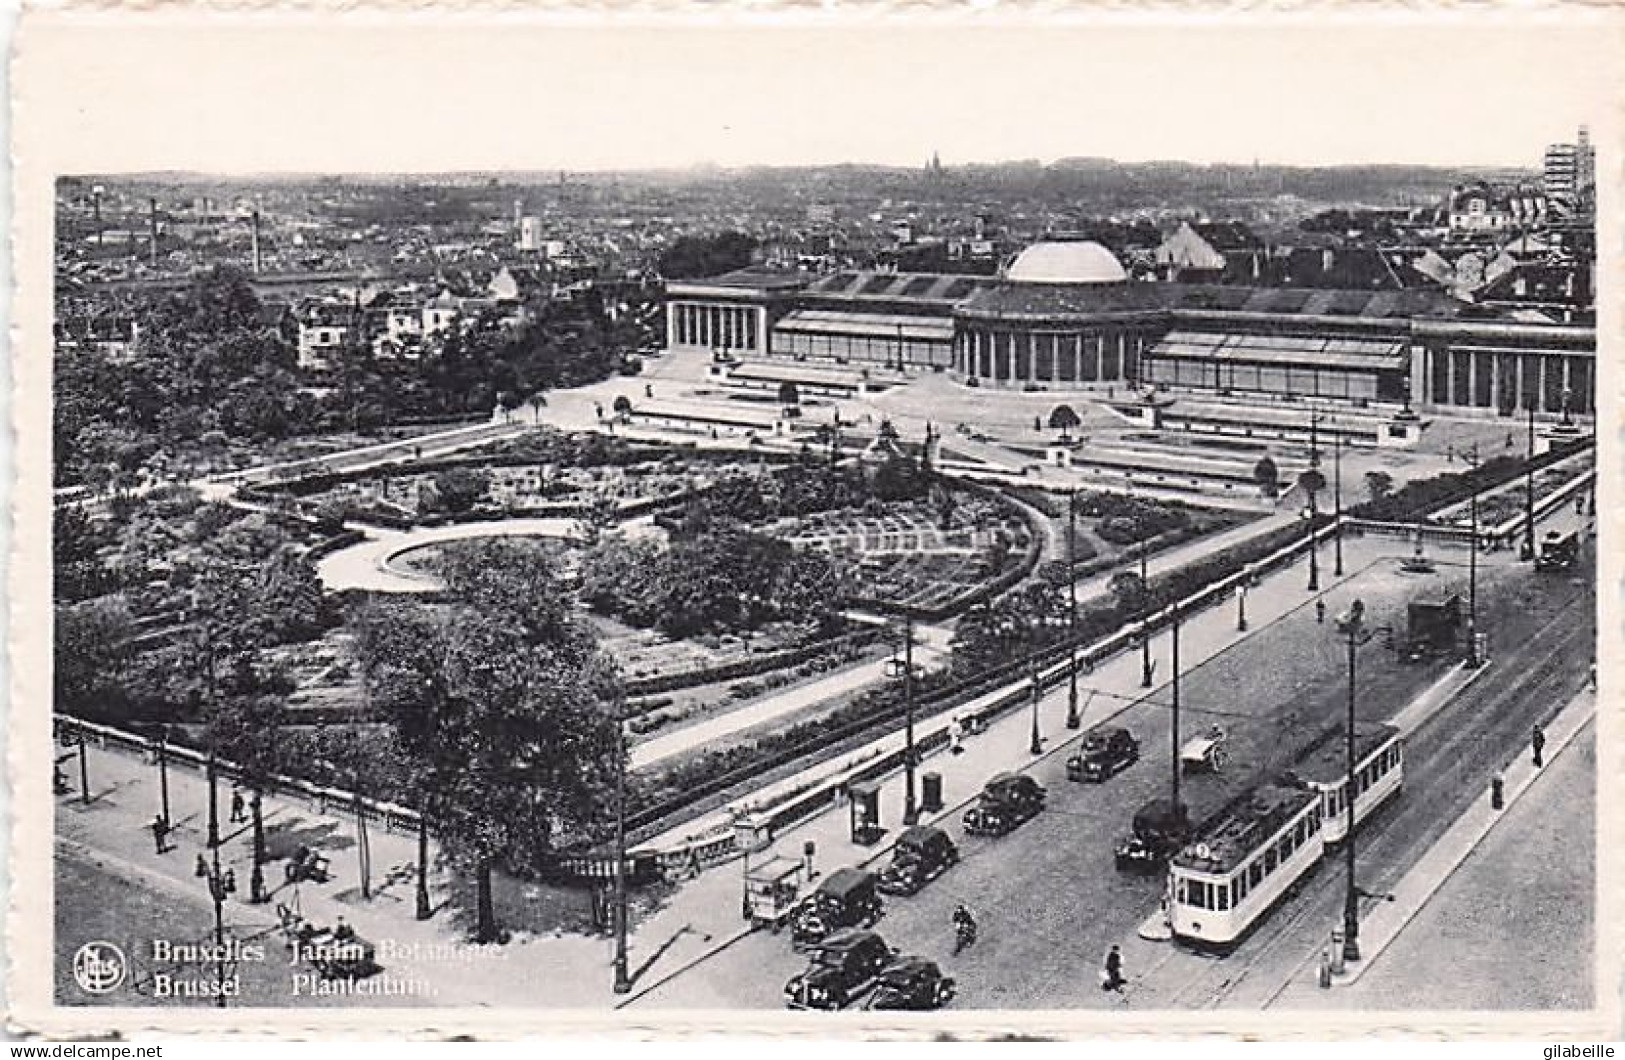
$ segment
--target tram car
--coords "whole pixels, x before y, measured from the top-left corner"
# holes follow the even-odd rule
[[[1398,730],[1387,724],[1357,724],[1355,730],[1356,791],[1355,800],[1355,820],[1357,825],[1399,791],[1403,782],[1403,740]],[[1328,846],[1340,843],[1348,832],[1346,764],[1347,760],[1346,729],[1337,725],[1325,733],[1301,755],[1293,769],[1294,775],[1320,792],[1322,800],[1322,842]]]
[[[1323,823],[1320,793],[1304,784],[1263,784],[1237,799],[1170,861],[1169,904],[1172,930],[1176,939],[1192,948],[1224,951],[1234,946],[1263,915],[1321,858],[1324,849],[1319,833]]]
[[[1337,726],[1316,739],[1284,776],[1244,793],[1198,830],[1197,834],[1170,862],[1168,903],[1175,939],[1192,948],[1222,952],[1232,949],[1347,833],[1347,786],[1345,729]],[[1356,726],[1355,814],[1356,826],[1400,789],[1403,776],[1403,740],[1398,730],[1386,725]]]

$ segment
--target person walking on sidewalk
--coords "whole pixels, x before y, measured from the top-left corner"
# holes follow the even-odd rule
[[[1317,623],[1324,624],[1326,612],[1326,605],[1323,599],[1317,598],[1315,602],[1315,610]]]
[[[244,799],[240,788],[234,786],[232,791],[230,807],[230,823],[243,823],[246,819]]]
[[[155,852],[159,855],[165,854],[170,849],[167,842],[169,829],[167,822],[161,814],[154,816],[150,828],[154,836]]]
[[[1103,991],[1121,992],[1122,987],[1127,983],[1122,974],[1122,959],[1119,946],[1114,944],[1110,948],[1105,957],[1102,972],[1102,987]]]
[[[1533,727],[1531,742],[1533,757],[1533,763],[1536,768],[1543,767],[1543,752],[1545,744],[1545,737],[1542,727],[1538,724]]]

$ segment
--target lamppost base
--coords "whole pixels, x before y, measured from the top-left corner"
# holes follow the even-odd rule
[[[633,984],[626,976],[625,970],[617,969],[616,977],[613,986],[613,992],[619,995],[630,993]]]
[[[1346,936],[1342,948],[1344,962],[1359,962],[1362,958],[1357,940],[1351,936]]]

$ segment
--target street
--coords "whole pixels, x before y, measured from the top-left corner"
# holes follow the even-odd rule
[[[1099,788],[1067,782],[1063,754],[1050,752],[1032,771],[1051,793],[1047,810],[1006,838],[965,839],[952,812],[941,821],[963,848],[964,862],[915,897],[891,900],[877,929],[892,946],[936,960],[959,981],[961,1007],[1052,1008],[1132,1004],[1136,1007],[1200,1007],[1221,1002],[1259,953],[1297,966],[1336,920],[1342,897],[1340,870],[1325,865],[1227,960],[1216,961],[1134,939],[1137,925],[1157,907],[1161,881],[1117,873],[1110,851],[1139,804],[1168,790],[1168,690],[1162,687],[1151,702],[1134,703],[1115,718],[1142,739],[1142,761]],[[1402,871],[1470,800],[1483,795],[1490,772],[1527,742],[1529,727],[1584,683],[1594,638],[1584,571],[1572,576],[1537,576],[1526,567],[1486,564],[1480,572],[1480,603],[1494,647],[1486,673],[1421,728],[1408,745],[1405,792],[1361,832],[1367,889]],[[1315,731],[1340,718],[1345,693],[1341,643],[1304,608],[1187,673],[1182,685],[1186,734],[1219,720],[1235,757],[1222,776],[1188,776],[1182,793],[1198,820],[1260,775],[1282,768]],[[806,964],[783,937],[757,932],[638,1000],[650,1007],[779,1007],[782,984]],[[1392,662],[1377,642],[1364,650],[1360,718],[1387,719],[1442,672],[1443,663],[1408,666]],[[1101,992],[1094,979],[1101,956],[1111,943],[1125,944],[1131,988],[1125,997]],[[976,911],[982,931],[975,947],[951,958],[951,910],[962,900]],[[1391,561],[1378,561],[1357,581],[1373,612],[1374,592],[1405,584]],[[1353,593],[1345,588],[1328,596],[1333,612]],[[1465,572],[1442,567],[1452,579]]]

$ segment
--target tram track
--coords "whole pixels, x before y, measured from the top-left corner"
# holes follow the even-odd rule
[[[1506,678],[1463,691],[1407,738],[1406,758],[1407,781],[1402,798],[1362,824],[1357,840],[1365,889],[1379,893],[1394,885],[1475,798],[1487,797],[1487,778],[1475,775],[1511,758],[1527,742],[1524,733],[1577,693],[1584,679],[1576,661],[1595,636],[1590,622],[1574,624],[1572,610],[1562,606],[1505,661]],[[1317,947],[1303,935],[1306,923],[1336,924],[1344,898],[1334,850],[1303,880],[1289,911],[1278,909],[1244,946],[1249,952],[1240,970],[1232,973],[1231,957],[1222,963],[1224,978],[1216,984],[1201,976],[1178,996],[1181,1007],[1218,1008],[1288,944],[1304,947],[1299,969],[1315,958]],[[1266,1006],[1285,990],[1285,982],[1262,1000]],[[1419,774],[1427,778],[1424,784],[1412,779]]]

